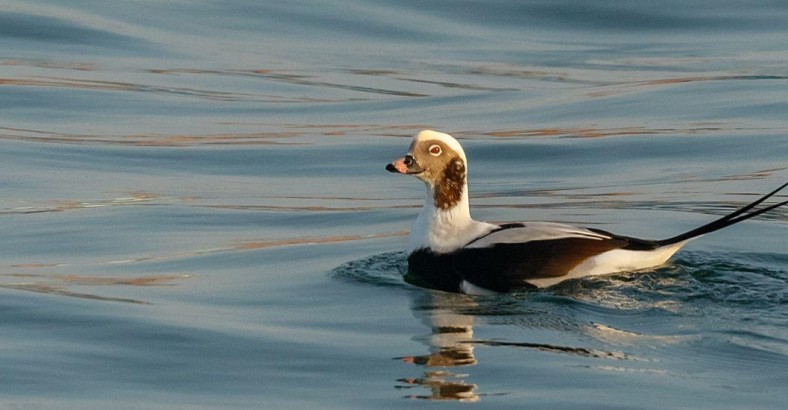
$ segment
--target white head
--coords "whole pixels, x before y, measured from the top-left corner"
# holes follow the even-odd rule
[[[432,196],[435,208],[445,210],[453,207],[464,200],[467,202],[467,161],[466,156],[459,142],[450,135],[430,130],[424,130],[415,135],[408,152],[405,156],[387,165],[386,169],[391,172],[412,175],[425,182]]]
[[[428,249],[438,253],[451,252],[462,247],[474,239],[496,228],[496,225],[475,221],[470,217],[467,183],[467,162],[465,153],[457,140],[446,134],[425,129],[415,135],[408,152],[405,156],[387,165],[386,169],[390,172],[411,175],[423,181],[427,188],[427,197],[423,208],[416,220],[409,236],[408,252],[413,252],[419,249]]]

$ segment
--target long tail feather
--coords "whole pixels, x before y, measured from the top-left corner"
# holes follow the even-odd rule
[[[780,202],[758,210],[747,213],[747,212],[774,195],[786,187],[788,183],[786,183],[755,201],[725,216],[707,224],[679,235],[667,239],[656,241],[661,246],[669,245],[677,243],[718,230],[761,214],[788,204],[788,201]]]

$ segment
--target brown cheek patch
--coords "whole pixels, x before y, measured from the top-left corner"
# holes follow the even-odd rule
[[[436,180],[436,188],[434,196],[434,205],[440,209],[449,209],[458,203],[462,197],[466,179],[466,169],[463,161],[459,158],[453,158],[448,164],[441,173],[440,177]]]

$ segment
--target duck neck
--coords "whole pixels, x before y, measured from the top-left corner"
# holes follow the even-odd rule
[[[451,200],[447,200],[445,194],[431,184],[427,183],[425,203],[411,231],[409,243],[409,253],[421,249],[427,249],[437,253],[448,253],[460,248],[478,236],[483,229],[481,225],[486,225],[473,220],[470,214],[467,185],[464,180],[461,189],[454,191],[458,194],[453,196]]]

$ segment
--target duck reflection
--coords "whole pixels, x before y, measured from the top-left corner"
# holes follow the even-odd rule
[[[455,373],[445,369],[473,365],[477,363],[474,353],[473,337],[474,316],[462,313],[462,308],[474,305],[473,299],[465,295],[436,292],[431,292],[418,295],[413,301],[413,312],[432,332],[415,338],[428,346],[429,354],[416,356],[409,356],[397,358],[404,362],[427,367],[422,378],[405,378],[397,380],[406,384],[398,388],[408,388],[420,386],[428,388],[431,393],[427,395],[410,395],[406,397],[418,399],[443,400],[478,401],[477,386],[464,380],[469,375]]]
[[[458,378],[466,376],[446,371],[426,371],[423,378],[411,378],[399,379],[398,381],[415,386],[423,386],[428,388],[432,391],[430,395],[415,395],[407,396],[408,398],[434,400],[453,400],[473,402],[479,400],[479,396],[475,392],[477,385],[466,383]]]
[[[395,359],[425,368],[421,376],[398,379],[400,389],[427,388],[429,393],[407,395],[406,398],[435,400],[477,401],[488,393],[479,393],[477,385],[471,382],[470,366],[477,364],[474,347],[502,347],[534,350],[548,353],[607,360],[644,362],[623,352],[602,350],[590,347],[571,346],[523,341],[494,340],[474,338],[474,325],[491,324],[490,319],[495,317],[507,319],[493,323],[512,325],[528,329],[546,329],[584,335],[609,342],[614,342],[643,336],[618,330],[599,324],[578,323],[570,317],[545,310],[531,299],[529,305],[524,307],[518,295],[499,296],[494,300],[465,295],[431,291],[412,293],[412,312],[430,331],[413,339],[427,345],[428,353],[423,355],[400,357]],[[644,371],[639,366],[636,371]]]

